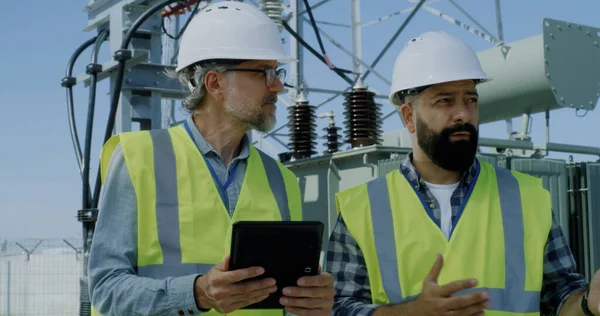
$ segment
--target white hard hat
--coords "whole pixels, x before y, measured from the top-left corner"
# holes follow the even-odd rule
[[[423,33],[416,37],[409,40],[397,58],[395,63],[389,99],[390,103],[397,105],[402,105],[402,98],[398,96],[398,92],[405,92],[409,90],[440,83],[470,79],[480,82],[489,79],[483,70],[475,51],[459,39],[443,31]]]
[[[177,71],[203,60],[220,59],[265,60],[276,60],[280,62],[293,62],[297,60],[285,54],[277,25],[264,13],[256,7],[236,1],[223,1],[209,5],[196,15],[186,29],[182,37],[179,49]]]

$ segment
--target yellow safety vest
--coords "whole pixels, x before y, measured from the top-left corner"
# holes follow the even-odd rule
[[[461,279],[474,278],[478,280],[477,288],[486,289],[490,296],[491,305],[486,311],[486,315],[540,315],[540,296],[543,274],[544,249],[552,222],[550,194],[541,186],[541,180],[528,175],[495,167],[482,161],[480,168],[465,200],[461,217],[448,240],[433,221],[431,211],[403,174],[397,170],[385,176],[342,192],[336,196],[337,209],[364,254],[374,304],[396,304],[415,299],[422,291],[423,280],[432,268],[437,253],[441,253],[445,261],[437,283],[441,285]],[[468,290],[459,294],[472,292]]]
[[[302,211],[300,189],[295,175],[282,164],[250,145],[250,153],[239,198],[232,218],[228,213],[203,157],[182,125],[166,129],[123,133],[112,137],[104,146],[101,155],[101,175],[105,177],[110,159],[115,148],[120,142],[137,197],[138,210],[137,271],[139,276],[161,279],[196,274],[206,274],[210,268],[222,260],[230,252],[231,228],[235,221],[260,221],[302,220]],[[241,310],[228,314],[237,316],[282,315],[282,310]],[[214,310],[202,315],[222,315]],[[92,315],[100,315],[92,307]]]

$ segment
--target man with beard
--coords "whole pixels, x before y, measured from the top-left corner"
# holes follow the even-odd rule
[[[410,40],[396,59],[390,96],[390,102],[399,108],[403,122],[412,136],[412,151],[396,170],[385,176],[339,193],[336,198],[339,217],[330,239],[327,269],[334,276],[336,292],[334,315],[484,315],[600,315],[600,272],[596,274],[589,287],[582,275],[577,274],[573,258],[563,234],[552,213],[550,197],[538,178],[496,167],[476,159],[479,117],[477,84],[488,80],[474,51],[460,40],[444,32],[426,32]]]
[[[237,221],[257,220],[272,221],[302,219],[300,190],[294,174],[277,161],[255,148],[245,134],[252,129],[267,131],[274,127],[276,95],[283,90],[284,69],[276,69],[278,62],[296,61],[284,54],[278,28],[270,18],[258,9],[246,4],[232,1],[214,3],[196,15],[185,31],[180,47],[176,75],[191,91],[183,104],[190,114],[183,124],[168,129],[123,133],[113,137],[103,146],[102,159],[103,194],[89,262],[90,291],[94,315],[214,315],[224,313],[231,315],[282,315],[284,310],[239,310],[244,307],[263,300],[278,289],[283,291],[281,302],[286,311],[299,315],[330,315],[334,296],[332,276],[327,273],[299,279],[297,286],[280,289],[273,279],[260,277],[265,271],[260,267],[230,271],[228,258],[232,224]]]

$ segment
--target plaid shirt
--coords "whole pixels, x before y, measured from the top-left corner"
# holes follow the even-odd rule
[[[336,294],[333,315],[356,316],[364,316],[371,315],[378,306],[371,303],[371,295],[367,269],[364,257],[358,245],[348,230],[340,215],[330,238],[327,256],[327,271],[334,276]],[[554,217],[545,248],[543,284],[541,291],[541,315],[556,315],[571,293],[585,289],[588,285],[583,276],[577,273],[575,263],[569,247],[560,227]],[[400,171],[405,174],[412,186],[417,188],[433,212],[436,224],[440,227],[440,205],[434,196],[427,187],[411,162],[412,153],[401,164]],[[479,167],[479,163],[476,158],[474,163],[462,177],[459,185],[451,197],[452,221],[454,220],[471,183]]]

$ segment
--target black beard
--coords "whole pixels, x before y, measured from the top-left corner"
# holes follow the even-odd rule
[[[454,126],[450,128],[446,128],[439,133],[437,133],[430,129],[424,121],[417,115],[417,122],[416,127],[418,140],[418,144],[425,154],[437,165],[445,170],[452,171],[464,172],[472,165],[477,151],[478,141],[478,130],[472,125],[468,123]],[[456,132],[462,131],[469,132],[469,140],[463,140],[452,142],[450,140],[450,135]]]

